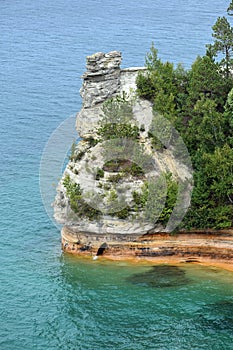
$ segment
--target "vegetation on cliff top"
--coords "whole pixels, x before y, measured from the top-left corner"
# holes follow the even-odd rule
[[[139,96],[152,101],[154,110],[170,120],[173,125],[179,132],[187,147],[193,163],[195,184],[193,192],[191,206],[182,224],[184,228],[225,228],[233,226],[233,93],[233,29],[226,17],[219,17],[213,27],[213,33],[214,43],[207,46],[206,54],[202,57],[197,57],[190,70],[186,70],[180,64],[175,68],[171,62],[162,62],[158,57],[158,53],[153,44],[146,58],[146,65],[149,70],[145,73],[140,73],[137,79],[137,87]],[[232,1],[228,9],[228,15],[232,14],[233,3]],[[160,147],[158,140],[154,140],[155,144]]]

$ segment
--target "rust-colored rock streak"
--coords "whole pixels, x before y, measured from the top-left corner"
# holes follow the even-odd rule
[[[109,235],[88,233],[89,232],[80,232],[73,226],[64,226],[62,230],[62,249],[67,252],[81,256],[86,256],[93,257],[97,255],[99,249],[103,244],[105,248],[101,250],[101,255],[105,258],[117,260],[121,259],[139,261],[146,260],[159,263],[164,262],[171,263],[178,262],[176,263],[187,262],[204,263],[218,266],[228,268],[233,270],[233,229],[224,230],[220,231],[208,230],[203,231],[199,230],[186,232],[180,232],[174,235],[170,235],[166,233],[147,234],[140,237],[132,235],[113,234]]]

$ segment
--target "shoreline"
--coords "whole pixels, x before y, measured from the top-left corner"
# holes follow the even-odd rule
[[[138,258],[129,256],[118,256],[110,255],[98,256],[98,259],[94,259],[96,255],[90,255],[68,251],[63,249],[63,253],[71,255],[79,260],[84,260],[90,262],[95,260],[108,263],[109,262],[113,263],[122,262],[128,263],[134,265],[146,266],[161,265],[174,265],[178,266],[191,265],[202,266],[221,269],[233,272],[233,261],[230,261],[214,259],[199,258],[199,260],[195,261],[188,261],[184,259],[177,257],[167,258],[169,257],[157,258],[150,258],[146,257],[142,258]]]
[[[233,229],[223,230],[219,231],[213,230],[207,230],[203,231],[199,230],[187,231],[180,232],[174,235],[162,232],[154,234],[149,234],[135,238],[133,235],[126,237],[122,235],[115,236],[111,235],[101,235],[90,233],[77,231],[76,227],[68,226],[64,226],[61,233],[62,243],[62,250],[67,253],[74,255],[80,258],[97,259],[104,261],[122,261],[131,262],[134,264],[140,264],[145,263],[150,265],[155,264],[191,264],[215,267],[231,271],[233,272]],[[132,237],[135,239],[128,240]]]

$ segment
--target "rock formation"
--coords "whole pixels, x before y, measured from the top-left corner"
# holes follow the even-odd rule
[[[120,74],[121,52],[114,51],[106,54],[100,52],[93,55],[87,57],[87,64],[86,66],[87,70],[83,76],[83,85],[80,91],[84,108],[89,108],[94,106],[102,102],[118,93],[120,88]]]
[[[168,123],[158,116],[154,123],[155,130],[150,129],[155,117],[150,102],[138,98],[135,92],[136,88],[136,78],[139,72],[147,72],[145,67],[136,68],[120,69],[121,53],[114,51],[107,54],[97,53],[87,58],[87,70],[82,77],[83,85],[80,91],[83,103],[81,111],[77,114],[76,125],[77,131],[81,139],[77,145],[73,145],[72,154],[63,176],[58,186],[54,206],[54,216],[58,222],[66,225],[62,232],[64,248],[71,244],[75,247],[75,251],[88,250],[88,246],[95,246],[95,250],[101,244],[113,245],[122,242],[128,242],[136,241],[143,235],[162,230],[169,231],[173,229],[184,213],[190,203],[191,183],[192,177],[188,158],[183,161],[185,152],[182,142]],[[178,205],[174,204],[174,209],[167,225],[162,226],[161,222],[156,223],[165,205],[167,193],[167,181],[163,175],[167,173],[172,175],[172,181],[176,182],[178,187],[177,194],[179,198]],[[111,130],[117,130],[116,135],[105,137]],[[122,137],[118,135],[128,135],[127,131],[131,137]],[[158,138],[158,146],[152,143]],[[181,182],[184,190],[179,192]],[[151,138],[150,133],[154,133],[154,139]],[[154,197],[150,199],[150,190]],[[156,182],[156,189],[152,186]],[[102,125],[102,134],[99,130]],[[105,136],[103,130],[107,130]],[[181,158],[178,153],[182,154]]]

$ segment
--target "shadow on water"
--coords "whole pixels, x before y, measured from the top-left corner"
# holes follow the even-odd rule
[[[220,330],[233,331],[233,301],[229,300],[223,300],[212,304],[210,304],[204,307],[201,314],[198,315],[198,321],[201,327],[204,328],[214,330]]]
[[[177,287],[189,284],[191,282],[186,276],[184,270],[176,266],[166,265],[156,265],[158,266],[153,266],[150,270],[142,273],[134,274],[127,278],[126,280],[132,284],[144,287],[161,288],[166,288]]]

